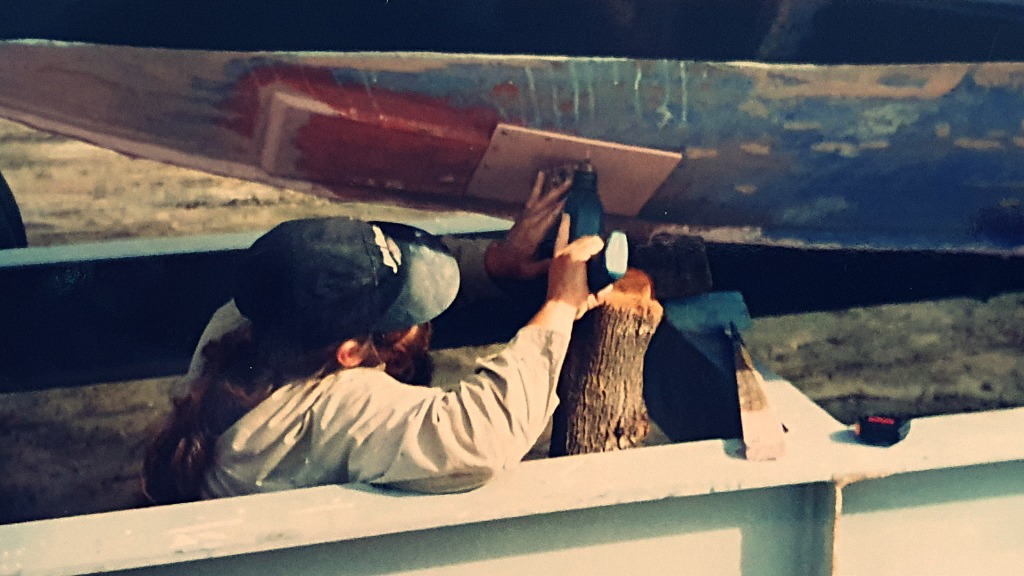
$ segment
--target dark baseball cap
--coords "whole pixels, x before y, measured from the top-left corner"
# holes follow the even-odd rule
[[[384,222],[366,222],[345,217],[330,217],[286,221],[258,238],[239,260],[235,278],[234,297],[238,309],[259,330],[273,330],[310,349],[358,336],[404,329],[433,319],[450,305],[458,292],[460,277],[458,264],[439,238],[413,226]]]

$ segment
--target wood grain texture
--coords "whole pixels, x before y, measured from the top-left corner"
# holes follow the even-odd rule
[[[648,344],[663,316],[663,307],[653,298],[650,277],[632,268],[614,287],[603,306],[590,312],[576,324],[558,386],[560,404],[554,416],[550,455],[556,456],[626,449],[642,445],[650,430],[647,409],[643,399],[643,363]]]

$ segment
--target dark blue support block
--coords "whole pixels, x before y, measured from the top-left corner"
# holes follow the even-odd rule
[[[234,256],[257,236],[244,234],[202,239],[133,240],[88,246],[0,250],[0,393],[180,374],[186,369],[197,338],[214,310],[229,299],[228,280]],[[1024,258],[931,252],[817,250],[736,245],[707,244],[707,254],[715,291],[741,292],[752,317],[961,296],[986,297],[1009,291],[1024,291]],[[542,283],[509,291],[509,297],[447,312],[435,321],[435,348],[494,343],[508,339],[530,316],[545,291]]]

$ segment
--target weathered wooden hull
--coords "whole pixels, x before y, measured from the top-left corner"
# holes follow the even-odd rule
[[[252,53],[166,50],[74,44],[4,43],[0,45],[0,115],[47,130],[74,136],[129,154],[343,198],[436,202],[497,212],[510,209],[468,197],[465,190],[497,124],[502,122],[620,143],[683,152],[684,159],[638,214],[639,218],[705,228],[731,228],[737,241],[812,243],[848,247],[977,250],[1017,250],[1024,242],[1024,63],[958,63],[907,65],[823,66],[615,59],[403,53]]]

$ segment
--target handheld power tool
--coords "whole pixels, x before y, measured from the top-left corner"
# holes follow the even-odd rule
[[[573,176],[573,182],[566,194],[566,199],[563,211],[570,216],[570,225],[569,238],[570,242],[587,235],[596,235],[605,238],[605,246],[600,253],[591,258],[587,266],[588,285],[591,293],[596,293],[625,274],[628,266],[628,240],[622,231],[613,231],[605,237],[604,230],[604,208],[598,195],[597,180],[597,172],[588,160],[576,169]]]

